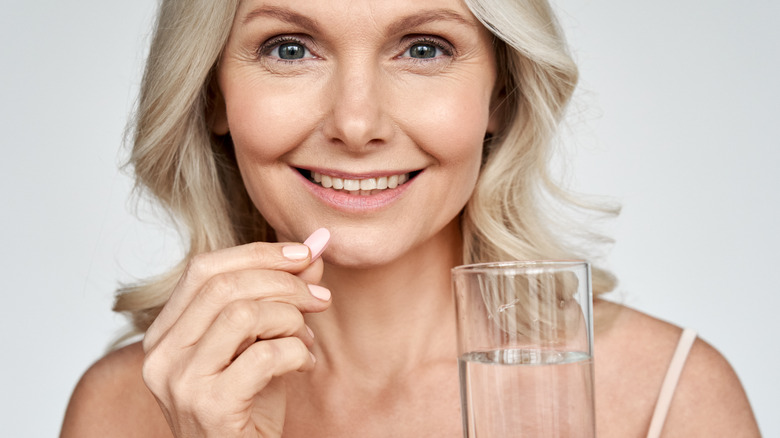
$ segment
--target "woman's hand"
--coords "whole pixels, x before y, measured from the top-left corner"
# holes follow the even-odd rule
[[[307,239],[306,244],[254,243],[197,256],[192,260],[163,310],[147,332],[143,344],[146,355],[143,368],[144,381],[157,399],[176,437],[280,437],[284,423],[286,394],[283,381],[279,377],[292,371],[305,371],[313,368],[315,359],[308,349],[313,345],[313,336],[304,322],[303,313],[324,311],[330,305],[330,291],[315,284],[321,280],[323,265],[317,258],[328,241],[329,233],[322,228]]]

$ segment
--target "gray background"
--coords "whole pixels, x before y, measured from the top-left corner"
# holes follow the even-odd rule
[[[768,0],[696,2],[692,0],[640,2],[563,0],[557,4],[583,75],[566,138],[572,185],[580,191],[605,195],[624,204],[623,216],[605,229],[617,239],[608,263],[623,281],[615,299],[667,320],[695,329],[729,358],[744,383],[765,436],[780,436],[778,383],[772,373],[780,359],[777,346],[778,272],[776,265],[780,234],[776,228],[780,211],[780,147],[776,120],[780,112],[780,26],[780,3]],[[154,1],[111,2],[88,0],[78,2],[3,0],[0,18],[0,105],[2,214],[0,218],[0,277],[5,298],[0,314],[3,359],[0,377],[0,430],[3,436],[56,436],[68,398],[79,376],[123,328],[124,320],[109,311],[116,283],[162,271],[180,254],[176,234],[161,227],[153,212],[145,207],[134,217],[128,197],[132,181],[117,170],[124,154],[120,148],[125,122],[136,94],[154,6]]]

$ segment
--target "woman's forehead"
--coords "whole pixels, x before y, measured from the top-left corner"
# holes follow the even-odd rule
[[[448,21],[482,27],[461,0],[330,0],[326,1],[316,0],[241,0],[234,23],[245,23],[259,17],[271,17],[287,21],[291,20],[312,24],[328,25],[340,23],[369,24],[379,28],[393,27],[397,30],[405,25],[412,26],[421,22]]]

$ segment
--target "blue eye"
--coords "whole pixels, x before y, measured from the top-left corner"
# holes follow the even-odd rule
[[[408,47],[400,57],[405,58],[410,58],[416,61],[432,61],[440,59],[444,57],[450,57],[454,55],[454,48],[449,42],[442,38],[425,36],[420,38],[416,38],[408,43]]]
[[[409,57],[419,59],[428,59],[435,58],[440,50],[437,46],[429,43],[418,43],[410,47],[407,51]]]
[[[282,59],[302,59],[305,55],[306,50],[304,46],[296,43],[286,43],[278,46],[279,57]]]
[[[278,52],[277,55],[280,59],[289,60],[301,59],[305,57],[306,53],[306,49],[303,45],[298,43],[291,42],[279,45],[274,51]]]
[[[274,39],[263,45],[259,51],[260,53],[277,59],[283,61],[294,61],[301,60],[305,58],[313,58],[315,57],[304,44],[296,39],[292,39],[288,37],[283,37],[285,38]]]

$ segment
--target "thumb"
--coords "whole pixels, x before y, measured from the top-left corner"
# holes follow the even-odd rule
[[[296,275],[300,278],[309,283],[317,284],[321,280],[324,268],[324,263],[319,257],[325,249],[330,239],[330,234],[328,230],[324,228],[320,228],[312,233],[303,243],[310,248],[312,264]]]
[[[296,275],[303,280],[308,283],[313,284],[317,284],[321,281],[324,269],[324,264],[321,259],[317,259],[302,271],[297,274]]]

